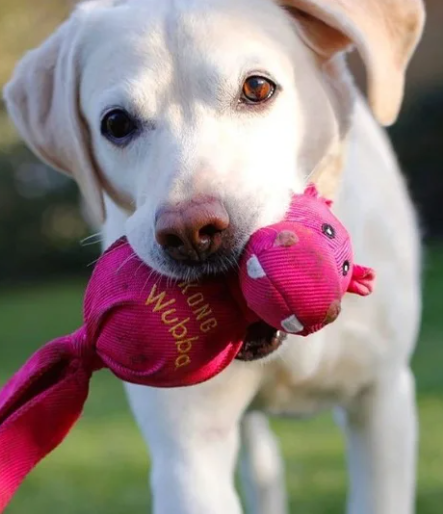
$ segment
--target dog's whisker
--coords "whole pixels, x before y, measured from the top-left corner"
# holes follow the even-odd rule
[[[319,163],[316,165],[314,167],[308,174],[305,178],[305,187],[310,183],[311,179],[315,174],[319,168],[319,166],[324,164],[323,160],[321,163]]]
[[[145,264],[142,260],[137,267],[134,273],[134,277],[135,276],[138,274],[139,270],[143,268],[144,265],[145,267]]]
[[[97,241],[93,241],[84,243],[80,243],[80,246],[85,247],[93,246],[96,245],[100,244],[100,246],[103,242],[103,240],[95,240]]]
[[[138,256],[134,253],[136,252],[132,252],[120,265],[116,270],[115,273],[117,274],[122,270],[124,266],[130,262],[135,258]]]
[[[88,236],[81,240],[80,241],[80,245],[85,246],[89,244],[95,244],[103,241],[103,236],[101,232],[97,232]]]
[[[99,257],[95,259],[86,265],[87,268],[88,266],[88,268],[95,265],[100,259],[102,257]]]

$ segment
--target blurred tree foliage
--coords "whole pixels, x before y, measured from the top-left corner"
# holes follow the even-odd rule
[[[443,238],[443,84],[410,100],[404,108],[400,120],[389,131],[401,165],[408,179],[409,187],[420,217],[424,236],[426,239]]]
[[[95,260],[99,245],[82,247],[80,243],[89,231],[79,206],[77,189],[73,182],[42,165],[19,143],[13,127],[7,121],[5,112],[0,102],[0,250],[1,254],[0,281],[11,280],[24,280],[68,273],[88,272],[87,264]],[[0,0],[0,86],[6,82],[16,62],[24,52],[36,45],[60,23],[72,7],[73,0]]]
[[[86,273],[90,271],[88,265],[94,261],[99,251],[99,245],[81,245],[81,241],[88,235],[89,230],[80,207],[77,188],[73,181],[51,170],[37,161],[23,145],[18,144],[8,148],[8,152],[0,153],[0,255],[2,255],[0,270],[0,281],[19,281],[68,274]]]

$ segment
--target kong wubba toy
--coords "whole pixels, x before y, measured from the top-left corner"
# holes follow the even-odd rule
[[[96,265],[87,289],[84,302],[84,325],[73,334],[59,338],[43,346],[28,361],[6,384],[0,392],[0,513],[4,510],[25,476],[49,453],[60,444],[80,415],[87,397],[92,373],[106,367],[123,381],[155,387],[174,387],[198,384],[220,373],[239,354],[249,325],[261,320],[277,330],[304,335],[312,334],[339,316],[341,299],[347,291],[365,296],[372,291],[374,274],[371,269],[354,265],[349,234],[330,210],[331,202],[320,197],[312,184],[300,195],[295,195],[285,220],[257,231],[251,238],[240,261],[239,274],[208,277],[198,282],[175,282],[156,274],[137,258],[125,238],[120,239],[105,252]]]

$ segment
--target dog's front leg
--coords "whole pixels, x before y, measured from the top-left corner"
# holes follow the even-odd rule
[[[413,514],[415,499],[415,477],[417,434],[417,419],[415,407],[415,382],[409,367],[405,366],[385,375],[369,390],[344,411],[343,421],[347,442],[350,479],[350,492],[348,506],[348,514]]]
[[[258,386],[262,367],[234,362],[222,374],[206,383],[193,387],[173,389],[159,389],[127,385],[127,390],[131,406],[150,450],[152,460],[151,481],[154,514],[241,514],[241,505],[235,489],[234,478],[239,442],[239,425],[241,416]]]
[[[277,438],[273,431],[265,414],[255,411],[245,415],[242,424],[242,443],[243,449],[240,464],[240,470],[247,512],[251,514],[289,514],[285,476],[284,461]]]

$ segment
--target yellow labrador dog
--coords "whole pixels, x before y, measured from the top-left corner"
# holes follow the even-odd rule
[[[152,455],[151,482],[154,514],[237,514],[242,511],[233,478],[241,437],[247,452],[243,467],[247,474],[249,507],[254,514],[282,514],[287,512],[281,462],[275,441],[263,414],[245,414],[254,399],[272,411],[300,415],[334,407],[347,439],[350,485],[348,514],[413,514],[417,428],[413,379],[409,365],[420,322],[420,245],[413,209],[388,140],[380,126],[394,123],[402,101],[405,70],[421,34],[424,20],[422,0],[94,0],[79,5],[70,18],[41,46],[24,57],[4,92],[7,108],[22,137],[41,159],[76,179],[92,211],[101,222],[106,246],[125,233],[137,254],[152,267],[170,277],[195,277],[224,270],[234,264],[247,238],[255,229],[279,220],[286,210],[292,192],[300,192],[308,181],[314,179],[325,194],[335,197],[335,210],[352,233],[358,261],[378,270],[377,290],[369,299],[347,298],[339,321],[306,340],[274,332],[266,325],[254,327],[239,358],[223,374],[200,386],[169,390],[127,386],[128,397]],[[373,114],[356,92],[343,57],[354,46],[360,54],[367,68],[369,103]]]

